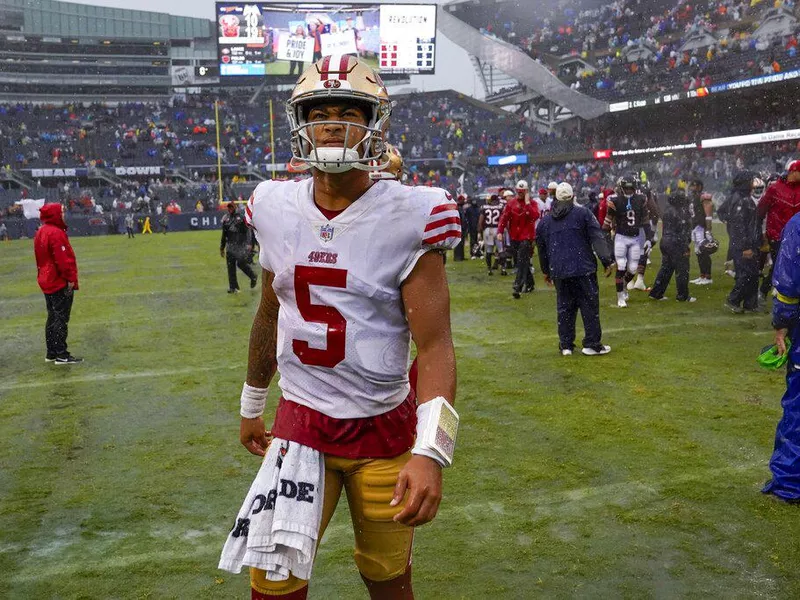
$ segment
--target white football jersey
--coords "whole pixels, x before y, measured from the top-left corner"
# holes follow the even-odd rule
[[[411,336],[402,305],[400,287],[421,256],[432,249],[453,249],[461,240],[459,212],[456,205],[444,189],[406,186],[394,181],[376,181],[363,196],[330,221],[318,210],[313,198],[313,179],[297,182],[263,182],[255,189],[246,209],[246,221],[255,229],[260,248],[260,266],[275,274],[273,288],[280,302],[278,323],[277,360],[283,397],[335,418],[359,418],[380,415],[398,406],[410,392],[407,374]]]

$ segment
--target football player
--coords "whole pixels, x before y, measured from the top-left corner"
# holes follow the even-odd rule
[[[501,271],[502,275],[507,275],[504,263],[500,259],[500,255],[503,251],[503,241],[497,235],[497,227],[502,211],[500,204],[499,198],[496,194],[492,194],[487,203],[482,206],[479,221],[479,231],[482,232],[485,254],[485,258],[489,277],[493,274],[492,256],[496,247],[498,257],[496,261],[501,262]]]
[[[607,231],[614,230],[614,254],[617,265],[615,281],[617,294],[617,306],[621,308],[627,307],[628,294],[625,288],[636,274],[642,250],[648,251],[652,246],[653,235],[649,222],[650,218],[647,208],[647,199],[637,191],[637,184],[635,178],[630,176],[624,176],[619,179],[615,193],[607,199],[607,211],[603,227]]]
[[[371,180],[368,173],[385,167],[369,163],[381,160],[392,104],[380,76],[354,56],[332,56],[312,64],[299,79],[286,105],[292,140],[292,167],[311,170],[312,178],[296,182],[262,181],[251,197],[245,214],[260,243],[259,261],[263,269],[262,298],[251,329],[247,378],[242,394],[240,442],[252,453],[264,457],[269,442],[262,415],[269,385],[277,369],[281,394],[270,435],[315,449],[324,455],[324,497],[318,540],[322,537],[344,488],[347,496],[355,534],[355,562],[372,598],[411,598],[411,550],[414,528],[435,518],[441,498],[442,468],[450,464],[451,456],[442,457],[422,442],[430,433],[431,413],[455,401],[456,367],[450,328],[449,295],[442,254],[462,239],[457,207],[448,193],[438,188],[406,187],[395,181]],[[251,567],[252,599],[306,598],[308,582],[292,574],[281,582],[267,579],[265,571]],[[418,362],[417,398],[410,389],[407,371],[411,339],[416,343]]]
[[[538,192],[538,197],[536,200],[537,206],[542,217],[542,219],[545,215],[549,214],[552,208],[553,201],[548,192],[547,188],[540,188]]]
[[[650,231],[653,231],[655,242],[655,234],[660,216],[660,212],[657,203],[655,194],[647,181],[640,181],[638,191],[647,199],[647,208],[650,219],[649,218]],[[650,289],[645,283],[644,277],[652,248],[652,244],[645,250],[643,240],[643,248],[638,263],[636,278],[627,284],[627,290],[631,290],[636,289],[642,291],[650,291]],[[639,238],[644,240],[645,236],[643,235]]]
[[[699,285],[709,285],[713,283],[712,276],[712,261],[709,253],[703,251],[703,241],[712,236],[713,209],[713,203],[711,194],[703,192],[704,187],[703,180],[695,179],[689,183],[690,214],[694,225],[692,235],[694,250],[698,261],[700,276],[689,283]]]
[[[372,161],[371,165],[381,167],[385,165],[381,170],[368,172],[371,180],[379,180],[383,179],[403,182],[405,179],[403,158],[398,149],[393,144],[385,143],[385,148],[383,156],[379,160]]]

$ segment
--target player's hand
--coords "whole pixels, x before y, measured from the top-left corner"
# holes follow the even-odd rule
[[[225,253],[224,249],[220,249],[220,255],[223,259],[225,257]]]
[[[653,244],[651,240],[646,240],[643,245],[643,253],[648,254],[652,248]]]
[[[749,259],[753,257],[753,251],[749,249],[744,251],[743,250],[742,256],[745,258]]]
[[[68,294],[72,294],[73,293],[75,288],[75,284],[72,282],[68,282],[67,285],[67,292]]]
[[[269,445],[271,437],[265,428],[264,422],[262,417],[258,417],[251,419],[242,417],[240,425],[240,441],[245,448],[252,454],[259,456],[264,456]]]
[[[786,353],[786,338],[788,334],[788,329],[784,328],[776,330],[775,335],[775,342],[779,355],[782,356]]]
[[[414,527],[422,525],[429,522],[436,516],[442,495],[442,468],[434,460],[424,456],[414,455],[406,464],[399,474],[390,506],[395,506],[401,503],[404,497],[408,493],[406,504],[402,511],[395,515],[393,520],[407,526]]]
[[[545,282],[547,285],[552,287],[553,284],[552,281],[551,277],[547,275],[545,275],[544,278]]]

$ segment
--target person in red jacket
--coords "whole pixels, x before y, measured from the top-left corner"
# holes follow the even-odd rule
[[[516,268],[516,274],[512,294],[515,299],[520,299],[520,292],[532,292],[534,288],[534,282],[533,275],[530,269],[536,223],[540,216],[536,203],[531,201],[527,194],[528,189],[526,181],[524,186],[517,185],[517,196],[509,200],[501,215],[496,235],[501,239],[508,226],[512,254],[515,258]]]
[[[772,286],[773,269],[779,252],[781,238],[784,227],[793,216],[800,211],[800,160],[793,160],[787,166],[787,174],[772,183],[768,188],[758,203],[758,214],[761,219],[766,218],[766,236],[769,244],[773,267],[770,270],[768,277],[764,278],[760,289],[761,299],[764,300]]]
[[[66,232],[67,227],[64,221],[64,206],[52,203],[44,205],[40,210],[42,225],[37,232],[34,241],[34,249],[38,272],[37,281],[45,297],[48,315],[45,330],[45,337],[47,350],[46,361],[61,365],[78,363],[83,361],[68,353],[67,342],[68,325],[74,296],[74,291],[78,290],[78,274],[75,256]]]

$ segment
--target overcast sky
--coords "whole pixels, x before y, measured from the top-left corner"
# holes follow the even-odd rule
[[[423,91],[433,91],[443,89],[454,89],[468,95],[482,98],[484,93],[474,68],[466,52],[441,34],[437,34],[437,55],[436,76],[412,76],[410,86]],[[81,3],[120,8],[164,12],[176,15],[203,18],[211,20],[215,18],[213,0],[171,0],[167,3],[163,0],[95,0]],[[445,0],[433,0],[439,4],[445,4]],[[432,0],[420,0],[421,4]]]

